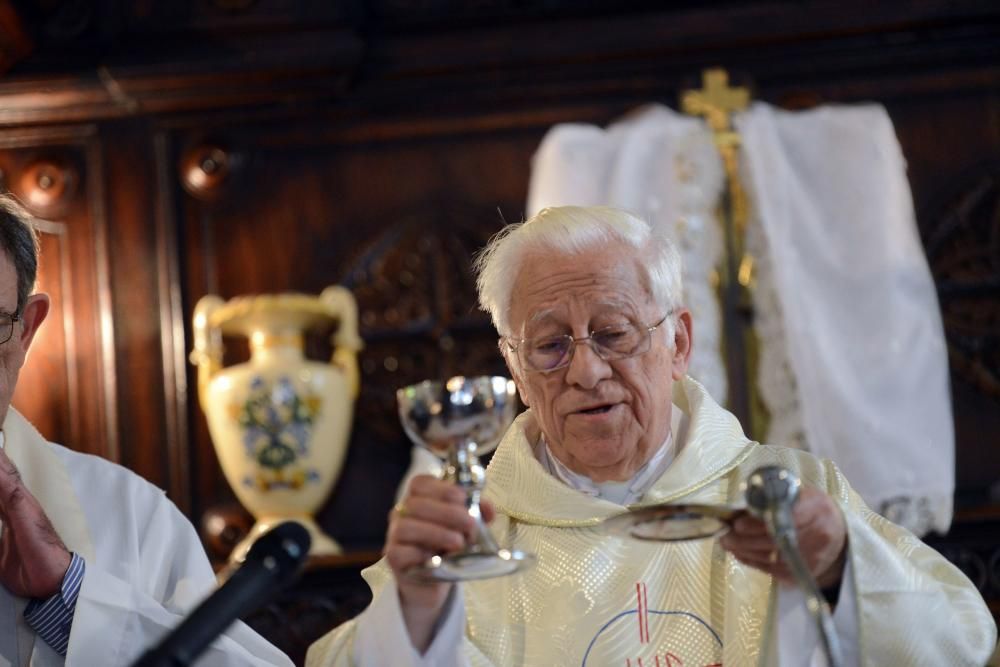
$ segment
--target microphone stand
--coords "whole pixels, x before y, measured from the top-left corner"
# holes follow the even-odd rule
[[[829,667],[843,667],[842,656],[829,605],[823,596],[817,583],[807,566],[798,547],[797,536],[792,515],[792,509],[797,499],[801,484],[798,478],[789,471],[778,466],[766,466],[753,471],[746,484],[746,498],[750,511],[764,521],[783,558],[788,565],[798,586],[806,594],[806,607],[815,622]]]

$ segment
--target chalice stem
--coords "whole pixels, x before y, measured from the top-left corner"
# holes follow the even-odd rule
[[[500,548],[483,520],[480,501],[485,482],[485,471],[478,457],[494,450],[516,415],[516,388],[512,380],[498,376],[467,377],[455,376],[444,382],[427,381],[399,389],[397,395],[401,422],[407,434],[413,441],[443,458],[447,454],[442,480],[453,483],[464,491],[464,505],[475,526],[466,547],[456,552],[439,553],[407,571],[407,576],[419,581],[461,581],[506,576],[534,565],[534,556],[515,548]]]
[[[478,460],[474,455],[477,445],[473,442],[466,442],[450,450],[448,463],[445,474],[445,479],[454,482],[466,492],[465,504],[468,512],[476,522],[476,534],[473,541],[466,550],[473,553],[495,553],[499,548],[489,529],[483,520],[480,505],[480,497],[485,484],[485,472]]]

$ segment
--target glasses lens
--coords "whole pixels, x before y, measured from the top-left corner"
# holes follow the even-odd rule
[[[524,340],[522,347],[524,351],[526,365],[534,370],[547,371],[558,367],[567,355],[568,349],[572,342],[568,336],[552,336],[534,339]]]
[[[5,343],[12,337],[14,324],[12,315],[0,313],[0,343]]]
[[[640,329],[630,324],[622,324],[599,330],[593,333],[591,339],[603,358],[620,358],[638,354],[648,337],[647,329]]]

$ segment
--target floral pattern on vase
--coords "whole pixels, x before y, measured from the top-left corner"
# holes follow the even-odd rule
[[[280,488],[297,489],[320,480],[319,470],[301,465],[302,458],[308,455],[308,446],[314,422],[320,411],[323,399],[311,393],[299,394],[289,377],[281,377],[273,387],[263,377],[257,376],[251,381],[250,394],[242,405],[234,405],[235,417],[243,431],[243,443],[248,457],[256,462],[257,468],[254,475],[247,474],[243,480],[244,485],[265,492]]]

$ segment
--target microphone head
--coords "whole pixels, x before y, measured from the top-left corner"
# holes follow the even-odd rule
[[[758,468],[750,475],[745,483],[745,497],[750,511],[758,517],[784,509],[790,510],[797,499],[801,483],[795,475],[783,467],[771,465]]]
[[[307,558],[311,542],[311,538],[307,529],[300,522],[288,521],[278,525],[257,539],[247,552],[245,564],[258,563],[283,582],[292,580],[298,573]]]

